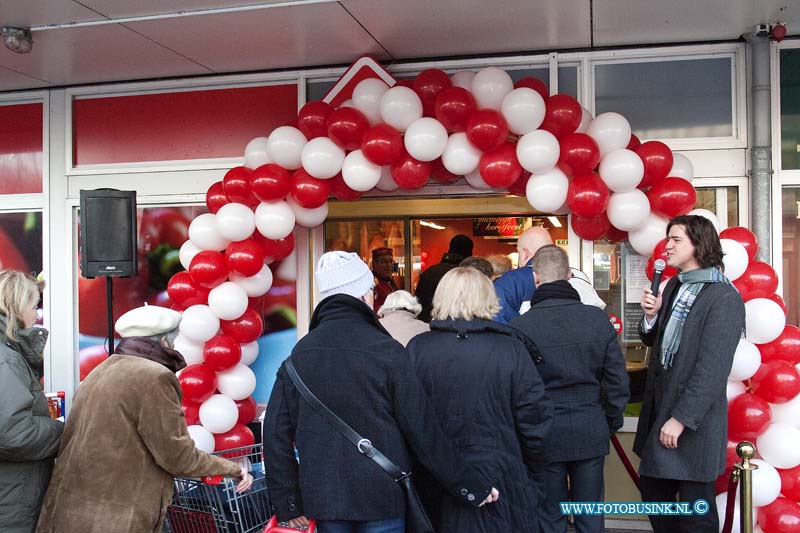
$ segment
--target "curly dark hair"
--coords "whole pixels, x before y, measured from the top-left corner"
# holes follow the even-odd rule
[[[687,236],[694,246],[694,257],[701,268],[716,267],[724,271],[723,258],[723,253],[719,237],[715,228],[711,222],[707,218],[696,215],[684,215],[673,218],[669,221],[666,231],[668,236],[670,230],[674,225],[682,226]]]

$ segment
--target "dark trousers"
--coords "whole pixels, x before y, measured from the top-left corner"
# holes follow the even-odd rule
[[[715,497],[715,482],[700,482],[666,479],[641,476],[640,487],[642,501],[651,502],[687,502],[691,504],[698,499],[704,499],[708,504],[708,512],[704,515],[649,515],[649,519],[655,533],[717,533],[719,529],[719,523]]]
[[[600,456],[580,461],[550,463],[545,469],[541,478],[541,487],[544,494],[544,500],[540,517],[540,525],[543,533],[563,533],[567,531],[567,516],[561,514],[560,502],[602,502],[604,494],[603,476],[604,456]],[[577,533],[601,533],[603,530],[604,516],[575,515],[575,528]],[[569,477],[569,486],[567,481]]]

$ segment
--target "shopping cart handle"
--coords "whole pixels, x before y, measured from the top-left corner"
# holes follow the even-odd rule
[[[219,475],[215,475],[217,476],[206,476],[202,478],[203,482],[209,485],[217,485],[221,483],[224,477],[225,476]]]

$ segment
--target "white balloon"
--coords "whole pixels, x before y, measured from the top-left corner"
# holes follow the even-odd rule
[[[334,177],[341,171],[343,163],[345,159],[345,151],[335,143],[329,137],[317,137],[307,142],[303,148],[301,154],[301,160],[302,166],[307,173],[313,177],[320,179],[328,179]]]
[[[771,421],[774,423],[783,423],[800,429],[800,393],[787,402],[779,404],[769,403],[772,413],[772,417]]]
[[[255,223],[258,230],[263,236],[272,239],[281,239],[289,235],[293,230],[295,223],[295,215],[290,205],[286,201],[278,200],[280,201],[261,202],[258,206],[255,213]]]
[[[694,215],[701,216],[708,219],[712,224],[718,233],[720,230],[720,223],[718,217],[712,212],[706,209],[698,208],[686,213],[689,215]]]
[[[258,356],[259,352],[259,346],[257,341],[241,344],[241,350],[242,354],[240,364],[249,365],[253,364],[256,360]]]
[[[364,155],[361,149],[350,152],[346,157],[342,169],[342,177],[347,186],[356,191],[367,191],[375,187],[380,179],[381,171],[381,166],[369,161]]]
[[[386,91],[390,88],[384,81],[377,78],[368,78],[359,82],[353,90],[352,97],[354,107],[364,114],[371,124],[376,124],[381,122],[380,107],[381,98]]]
[[[744,384],[740,381],[734,381],[728,380],[726,387],[726,397],[728,404],[732,401],[737,397],[746,392],[746,388]]]
[[[352,108],[356,108],[352,99],[348,99],[343,102],[337,106],[337,109],[348,107]]]
[[[381,167],[381,175],[379,180],[375,187],[380,190],[386,192],[391,192],[396,190],[400,187],[394,180],[391,174],[391,167],[388,165]]]
[[[726,514],[728,492],[723,492],[725,493],[718,494],[715,498],[718,515],[719,525],[720,531],[722,531]],[[740,506],[740,497],[737,495],[735,499],[735,505],[733,515],[733,525],[730,533],[741,533]],[[755,525],[757,517],[757,513],[753,511],[752,516],[753,525]]]
[[[220,323],[218,318],[207,305],[195,305],[188,308],[183,312],[179,327],[179,333],[189,340],[200,343],[204,343],[216,335],[220,327]]]
[[[282,280],[296,282],[297,280],[297,256],[296,249],[293,249],[291,253],[280,263],[275,273],[275,277]]]
[[[194,441],[196,448],[207,453],[212,453],[215,449],[215,440],[213,434],[204,427],[200,425],[191,425],[187,427],[190,438]]]
[[[256,137],[248,143],[245,149],[245,166],[251,170],[268,163],[272,162],[268,154],[268,137]]]
[[[191,222],[188,230],[189,238],[195,246],[201,250],[223,251],[230,243],[230,241],[220,234],[217,228],[216,215],[210,213],[206,213],[198,216]]]
[[[448,142],[448,136],[447,131],[443,125],[436,119],[428,117],[424,117],[416,120],[407,128],[404,138],[404,144],[407,151],[411,156],[421,161],[432,161],[441,156]]]
[[[501,108],[503,100],[514,88],[514,84],[512,78],[503,69],[496,67],[488,67],[477,72],[472,81],[471,90],[479,109],[491,109],[499,111]]]
[[[456,175],[467,175],[477,170],[482,154],[480,150],[470,143],[464,131],[450,135],[445,149],[442,155],[442,162],[444,167],[450,172]]]
[[[639,184],[643,178],[644,168],[642,160],[635,152],[622,148],[610,152],[602,158],[599,167],[598,172],[601,178],[612,192],[628,192],[634,190]]]
[[[647,197],[641,190],[635,189],[633,191],[625,192],[615,192],[611,194],[607,211],[608,218],[613,226],[623,231],[633,231],[642,225],[647,219],[650,212],[650,205]]]
[[[418,95],[410,88],[403,86],[395,86],[386,91],[381,98],[380,107],[380,115],[383,121],[402,133],[416,120],[423,116],[423,110],[422,103]]]
[[[296,224],[303,227],[310,228],[318,226],[324,222],[328,215],[329,209],[327,202],[316,208],[305,208],[297,204],[292,198],[288,198],[287,201],[294,213]]]
[[[535,90],[525,87],[521,87],[511,91],[506,95],[501,104],[501,112],[508,124],[510,131],[518,135],[524,135],[537,129],[542,124],[545,114],[545,102],[541,95]]]
[[[735,352],[732,366],[729,378],[731,380],[742,381],[751,378],[757,371],[761,364],[761,355],[759,350],[753,343],[746,339],[740,339]]]
[[[791,425],[780,423],[771,423],[767,430],[757,438],[757,449],[764,460],[775,468],[786,469],[794,468],[800,464],[800,429]]]
[[[613,151],[619,149],[626,148],[630,141],[631,135],[631,130],[630,125],[625,117],[617,113],[611,112],[607,112],[599,115],[592,120],[587,129],[586,133],[595,139],[600,149],[601,158]]]
[[[526,170],[534,174],[541,174],[555,167],[560,155],[560,146],[558,141],[554,135],[548,131],[544,130],[534,130],[524,135],[518,140],[516,148],[516,154],[521,166]]]
[[[628,237],[630,243],[637,253],[647,256],[651,256],[656,245],[666,234],[666,229],[668,220],[651,212],[643,224],[634,230],[629,232]]]
[[[214,315],[221,320],[234,320],[240,317],[246,311],[248,304],[248,295],[242,287],[234,282],[229,281],[221,284],[211,290],[208,297],[208,305]]]
[[[190,241],[192,240],[186,240],[182,245],[179,251],[179,259],[181,264],[185,270],[188,270],[192,260],[196,254],[202,250]]]
[[[594,118],[590,111],[584,107],[581,107],[582,111],[582,115],[580,123],[575,133],[587,133],[589,125]]]
[[[673,152],[673,166],[667,175],[671,177],[681,177],[691,182],[694,176],[694,170],[691,161],[685,156],[679,153]]]
[[[230,241],[241,241],[251,236],[255,229],[255,225],[254,214],[251,208],[245,205],[237,203],[230,203],[221,206],[216,215],[217,232],[224,238]]]
[[[552,168],[546,172],[536,175],[532,175],[529,179],[526,186],[526,197],[531,206],[538,211],[546,213],[550,213],[559,209],[566,201],[567,194],[569,183],[567,176],[559,168]]]
[[[766,298],[756,298],[745,302],[746,322],[746,338],[756,344],[764,344],[775,340],[782,332],[785,326],[786,318],[780,305],[774,301]]]
[[[234,400],[243,400],[249,397],[255,389],[256,385],[256,377],[252,370],[244,364],[239,363],[231,369],[220,372],[217,372],[217,387],[220,392],[226,396]]]
[[[742,244],[732,239],[720,239],[723,255],[724,273],[729,280],[733,281],[739,278],[745,271],[749,262],[749,257],[747,252]]]
[[[282,126],[277,128],[270,134],[267,147],[269,157],[275,163],[289,170],[295,170],[302,166],[301,156],[304,147],[307,142],[306,138],[300,130],[291,126]]]
[[[770,504],[779,496],[781,489],[781,479],[779,473],[774,467],[763,460],[754,458],[751,462],[759,467],[752,472],[752,504],[753,508],[762,507]]]
[[[231,281],[241,287],[248,297],[257,297],[266,294],[272,286],[273,276],[269,266],[264,265],[259,272],[252,276],[246,277],[231,273],[229,277]]]
[[[477,190],[490,190],[493,188],[485,182],[477,169],[465,175],[464,176],[466,182],[473,188]]]
[[[173,348],[181,354],[188,365],[196,364],[200,364],[204,362],[203,347],[203,343],[190,340],[180,333],[173,341]]]
[[[471,91],[472,86],[472,82],[475,76],[475,72],[473,71],[463,70],[465,71],[459,71],[451,75],[451,80],[454,86],[464,88]]]
[[[218,434],[227,432],[233,428],[238,419],[238,409],[236,404],[233,399],[223,394],[214,394],[209,399],[202,403],[199,409],[199,418],[202,426],[212,433]]]

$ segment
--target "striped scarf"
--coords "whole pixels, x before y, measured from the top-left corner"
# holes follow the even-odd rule
[[[662,338],[660,362],[665,370],[672,366],[674,356],[678,351],[680,346],[683,326],[697,296],[707,283],[724,283],[731,284],[727,277],[716,267],[699,269],[678,273],[678,279],[686,288],[678,297],[673,307]]]

